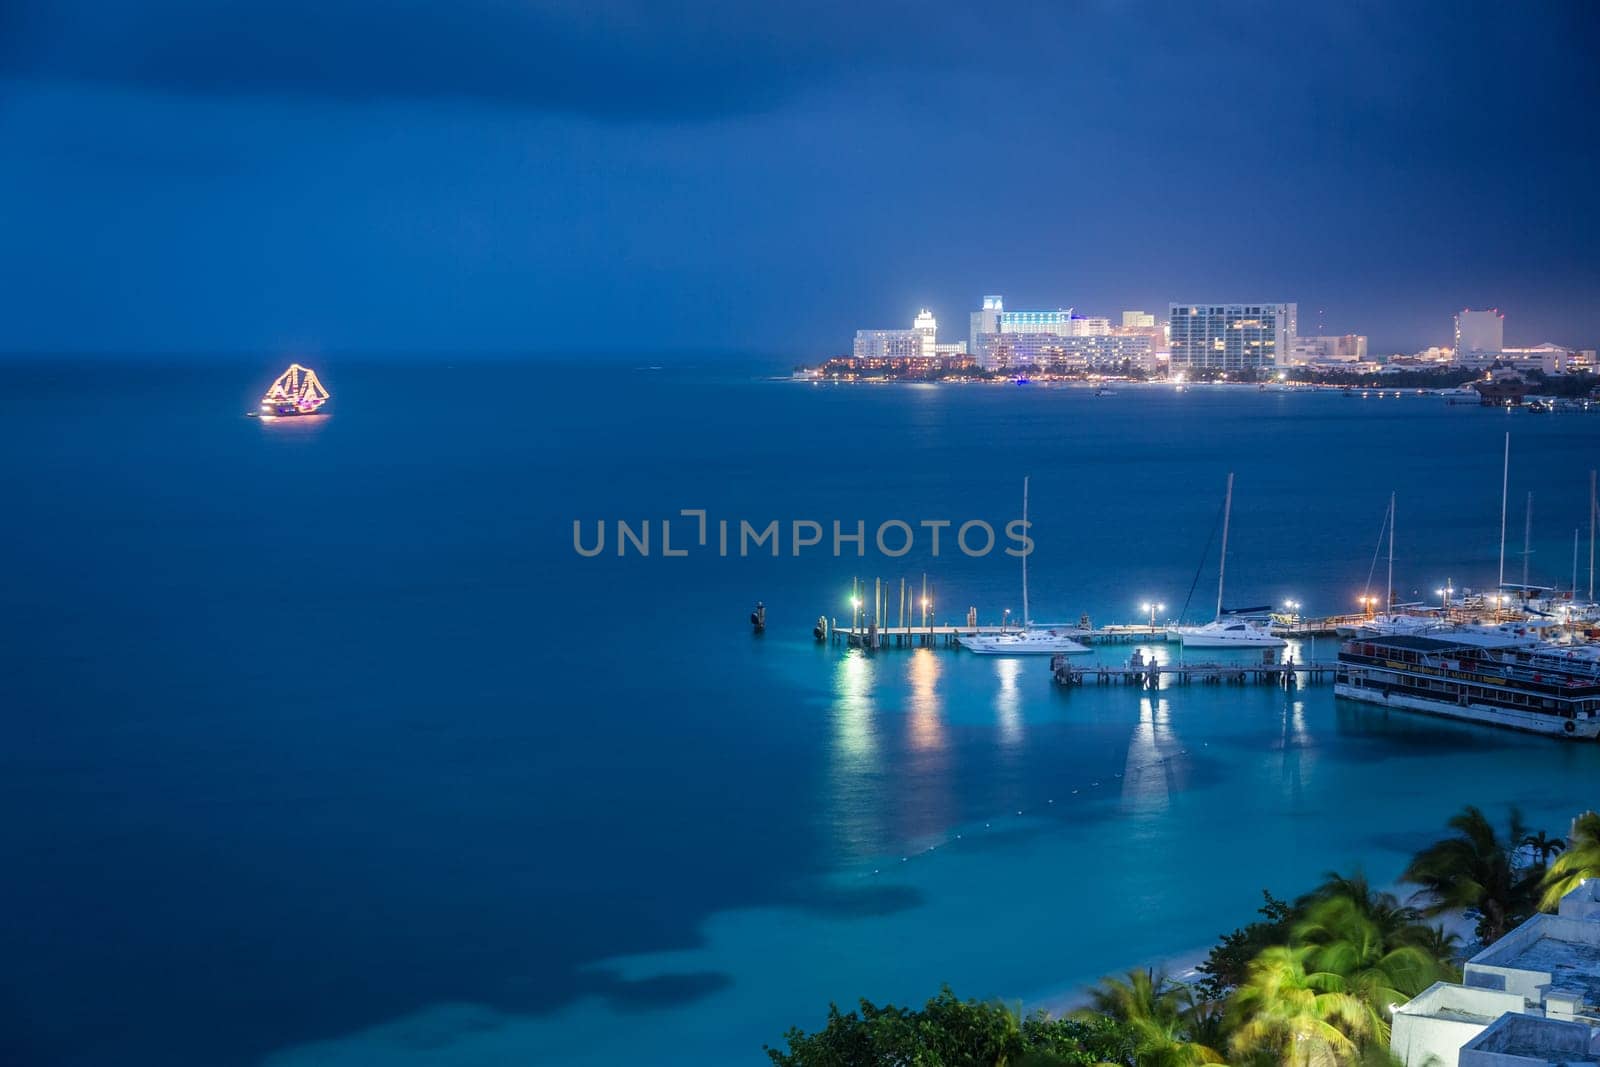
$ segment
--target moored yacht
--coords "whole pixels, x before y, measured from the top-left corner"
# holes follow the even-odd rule
[[[1074,639],[1071,633],[1061,630],[1029,627],[1014,631],[984,635],[961,635],[958,640],[962,647],[977,654],[998,655],[1088,654],[1092,649]]]
[[[1251,620],[1234,617],[1221,617],[1204,625],[1173,628],[1182,646],[1196,648],[1284,648],[1287,642],[1273,634],[1265,627]]]
[[[1228,477],[1223,516],[1222,539],[1216,618],[1212,622],[1196,626],[1180,626],[1171,628],[1168,633],[1186,647],[1203,648],[1283,648],[1288,643],[1259,624],[1239,616],[1226,613],[1223,609],[1224,580],[1234,475],[1230,472]]]
[[[995,655],[1035,655],[1084,654],[1092,651],[1088,646],[1075,640],[1074,636],[1083,632],[1063,627],[1037,626],[1031,622],[1029,613],[1027,563],[1028,553],[1022,555],[1022,583],[1023,625],[1017,630],[991,634],[958,635],[957,640],[960,646],[976,654]],[[1027,531],[1028,493],[1028,478],[1024,477],[1023,528]]]

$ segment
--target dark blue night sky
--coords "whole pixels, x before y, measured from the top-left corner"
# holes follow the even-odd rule
[[[1298,300],[1305,331],[1367,332],[1377,353],[1449,342],[1450,315],[1463,306],[1498,306],[1507,313],[1507,343],[1600,344],[1597,183],[1600,19],[1593,3],[1333,3],[1306,5],[1101,2],[1033,5],[413,2],[10,0],[0,4],[0,349],[15,351],[740,351],[802,356],[842,351],[857,326],[903,326],[926,303],[955,338],[982,292],[1003,292],[1012,306],[1071,305],[1098,315],[1192,300]]]

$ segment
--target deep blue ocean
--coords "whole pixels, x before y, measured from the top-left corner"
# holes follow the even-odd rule
[[[1503,815],[1513,803],[1553,833],[1600,796],[1600,745],[1569,745],[1337,703],[1326,688],[1059,691],[1042,660],[993,660],[950,651],[850,653],[811,640],[819,614],[848,619],[852,579],[885,579],[893,617],[902,580],[929,581],[939,621],[1021,612],[1017,560],[926,549],[887,559],[869,541],[879,522],[1018,518],[1022,477],[1031,476],[1033,617],[1134,622],[1148,599],[1207,619],[1216,598],[1215,523],[1227,473],[1236,472],[1226,598],[1232,605],[1300,601],[1309,615],[1351,611],[1367,583],[1390,490],[1398,492],[1396,587],[1406,598],[1496,581],[1503,435],[1512,432],[1509,579],[1521,579],[1524,496],[1533,492],[1532,580],[1568,584],[1575,527],[1584,526],[1580,584],[1587,584],[1588,470],[1600,463],[1600,418],[1449,407],[1438,398],[1126,387],[1109,397],[1061,387],[798,384],[768,362],[327,359],[317,369],[335,396],[324,418],[267,423],[244,417],[280,361],[28,360],[10,363],[0,405],[4,740],[0,752],[0,1063],[25,1065],[756,1064],[790,1025],[818,1026],[830,999],[922,1001],[946,981],[960,994],[1048,1004],[1106,972],[1191,953],[1252,916],[1263,887],[1290,896],[1330,868],[1360,865],[1384,882],[1467,801]],[[738,520],[867,524],[867,557],[833,558],[831,547],[738,556]],[[653,524],[652,555],[577,554],[572,524]],[[730,556],[715,551],[719,518],[735,524]],[[770,628],[752,637],[748,612],[764,601]],[[661,555],[661,520],[689,555]],[[708,512],[708,548],[681,508]]]

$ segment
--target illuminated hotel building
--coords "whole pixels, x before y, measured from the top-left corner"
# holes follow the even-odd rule
[[[1008,370],[1013,368],[1034,367],[1051,371],[1084,370],[1121,371],[1125,366],[1144,371],[1155,370],[1154,349],[1151,336],[1144,334],[1061,335],[1050,333],[1025,333],[999,332],[980,334],[977,356],[979,364],[986,369]]]
[[[966,342],[943,344],[937,343],[937,321],[929,309],[923,308],[916,316],[911,329],[899,330],[858,330],[855,335],[853,355],[856,359],[875,360],[921,358],[967,354]]]
[[[1217,304],[1174,304],[1170,306],[1170,365],[1174,372],[1189,368],[1217,369],[1227,373],[1249,373],[1287,363],[1297,330],[1297,303]]]
[[[987,295],[983,297],[981,310],[972,312],[970,316],[968,351],[975,354],[978,350],[979,340],[982,334],[1000,332],[1000,316],[1003,311],[1003,297],[999,295]]]
[[[917,330],[857,330],[852,352],[856,359],[902,359],[922,356],[922,336]]]

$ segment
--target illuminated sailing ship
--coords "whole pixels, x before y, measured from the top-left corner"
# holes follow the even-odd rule
[[[315,414],[331,396],[320,381],[314,371],[294,362],[282,375],[277,378],[262,399],[257,414],[263,416],[301,416]]]

